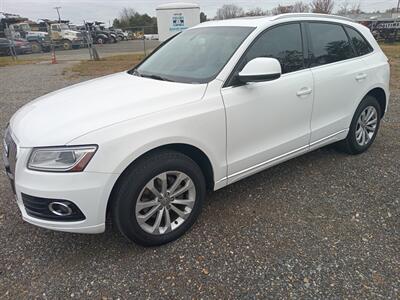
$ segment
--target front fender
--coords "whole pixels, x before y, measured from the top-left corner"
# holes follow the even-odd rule
[[[85,171],[92,172],[100,172],[120,174],[133,162],[139,157],[149,151],[164,145],[175,144],[186,144],[197,148],[206,154],[210,161],[214,172],[214,178],[216,182],[226,177],[226,137],[224,108],[221,101],[215,100],[198,101],[175,108],[154,113],[123,122],[91,132],[70,142],[69,144],[99,144],[99,149]]]

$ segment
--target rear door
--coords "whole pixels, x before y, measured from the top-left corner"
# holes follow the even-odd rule
[[[308,22],[308,28],[310,44],[311,58],[311,70],[314,80],[314,103],[311,124],[311,147],[316,146],[320,146],[345,137],[353,116],[355,104],[362,98],[368,76],[366,71],[367,67],[363,59],[358,56],[353,46],[343,25],[337,23],[319,22]]]

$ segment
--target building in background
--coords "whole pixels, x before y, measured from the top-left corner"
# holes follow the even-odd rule
[[[170,3],[161,5],[156,8],[157,19],[158,33],[160,42],[165,40],[179,32],[194,26],[200,23],[200,7],[198,4],[188,3]]]

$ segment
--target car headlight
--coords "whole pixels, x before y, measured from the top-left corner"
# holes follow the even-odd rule
[[[35,148],[33,149],[28,162],[28,169],[40,171],[61,172],[79,172],[83,171],[97,150],[97,145],[88,145],[86,146],[75,146],[57,147]]]

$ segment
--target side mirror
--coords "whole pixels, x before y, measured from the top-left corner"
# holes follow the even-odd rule
[[[280,63],[277,59],[273,58],[268,58],[260,57],[252,60],[247,63],[243,69],[238,75],[240,81],[245,83],[250,82],[260,82],[274,80],[280,78],[282,71]]]

